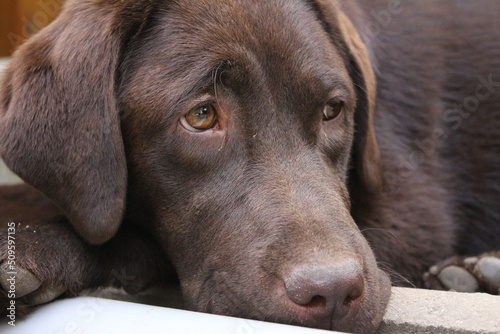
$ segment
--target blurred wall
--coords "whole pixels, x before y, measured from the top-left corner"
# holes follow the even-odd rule
[[[21,43],[47,25],[58,15],[64,0],[0,0],[0,57],[8,57]]]

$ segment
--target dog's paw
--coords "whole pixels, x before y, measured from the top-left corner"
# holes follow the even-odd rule
[[[14,267],[4,262],[0,267],[0,286],[7,294],[11,298],[24,298],[31,305],[36,305],[46,303],[55,299],[65,292],[67,290],[64,286],[56,284],[44,283],[31,272],[21,267]]]
[[[65,293],[74,294],[79,292],[83,288],[81,282],[84,261],[82,259],[86,252],[84,243],[74,232],[63,217],[35,225],[10,223],[7,228],[0,228],[0,299],[1,313],[5,312],[4,306],[9,306],[14,300],[17,308],[25,308],[49,302]]]
[[[461,292],[485,292],[493,294],[500,294],[500,252],[495,252],[491,253],[487,253],[477,257],[454,257],[444,261],[432,267],[424,276],[424,281],[427,288],[443,290],[451,290]]]

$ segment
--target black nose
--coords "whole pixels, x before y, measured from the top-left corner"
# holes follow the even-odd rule
[[[339,320],[349,317],[353,317],[358,311],[360,307],[360,301],[364,293],[364,283],[362,267],[355,259],[349,259],[334,264],[322,265],[312,264],[296,266],[292,271],[284,280],[287,295],[290,300],[297,305],[300,313],[305,315],[306,321],[322,321],[320,319],[332,321]]]

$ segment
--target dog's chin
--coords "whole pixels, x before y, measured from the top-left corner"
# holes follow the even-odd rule
[[[255,293],[250,293],[250,288],[246,283],[252,285],[249,281],[242,283],[236,279],[232,280],[223,272],[214,272],[206,281],[195,299],[185,295],[188,308],[196,311],[263,321],[321,329],[366,334],[375,333],[382,320],[390,297],[391,287],[389,276],[378,268],[376,274],[366,281],[366,289],[357,309],[339,316],[335,312],[327,317],[302,313],[299,307],[290,301],[279,287],[280,283],[268,283],[255,284],[251,290]]]

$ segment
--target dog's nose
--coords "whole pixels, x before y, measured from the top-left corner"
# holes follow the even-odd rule
[[[304,315],[306,321],[337,321],[346,318],[353,317],[359,310],[365,287],[362,268],[358,261],[350,259],[342,262],[326,265],[302,265],[294,269],[284,280],[287,296],[297,307],[299,313]]]

